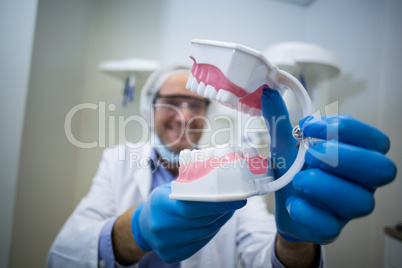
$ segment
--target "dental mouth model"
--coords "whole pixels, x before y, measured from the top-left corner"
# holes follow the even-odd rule
[[[278,90],[282,94],[286,89],[290,89],[294,92],[302,106],[303,117],[310,115],[313,111],[312,103],[306,91],[297,79],[273,65],[258,51],[241,45],[230,43],[206,40],[192,40],[192,48],[189,57],[194,61],[191,73],[186,86],[190,90],[208,98],[252,116],[261,116],[261,102],[262,88],[267,87]],[[281,177],[275,180],[269,167],[270,160],[258,154],[255,148],[249,148],[235,152],[227,146],[223,148],[210,148],[202,150],[183,150],[180,154],[180,166],[178,179],[172,182],[172,188],[171,199],[199,201],[226,201],[241,200],[256,195],[261,195],[278,190],[287,185],[304,164],[304,156],[309,144],[309,138],[304,138],[298,126],[293,131],[293,136],[300,141],[298,154],[295,161],[289,170]]]

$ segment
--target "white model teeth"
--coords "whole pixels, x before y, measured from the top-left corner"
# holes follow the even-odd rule
[[[191,89],[190,90],[195,93],[197,93],[198,83],[196,78],[193,78],[191,85]]]
[[[181,151],[179,156],[179,160],[180,166],[199,161],[204,161],[213,156],[215,148],[207,148],[205,149],[198,150],[196,149],[192,150],[186,149]]]
[[[180,152],[179,159],[180,166],[182,166],[190,163],[194,163],[198,161],[205,161],[212,157],[220,158],[232,153],[234,153],[234,149],[228,146],[228,145],[224,148],[212,148],[214,147],[198,150],[194,149],[194,150],[185,149]],[[225,145],[220,145],[223,146]]]
[[[204,96],[210,99],[215,100],[216,100],[217,93],[215,88],[213,86],[209,85],[207,85],[205,89]]]
[[[239,157],[246,158],[251,158],[259,155],[257,150],[255,148],[251,147],[236,150],[236,151],[227,144],[223,145],[220,145],[220,148],[216,147],[215,149],[214,147],[198,150],[194,149],[194,150],[185,149],[180,152],[179,159],[180,167],[191,163],[202,162],[207,160],[212,157],[218,158],[219,159],[228,155],[232,153],[236,153]]]
[[[182,150],[179,155],[179,162],[180,166],[185,165],[190,162],[191,156],[191,151],[188,149],[184,149],[186,150]]]
[[[224,147],[226,148],[215,148],[214,151],[214,155],[216,158],[220,158],[225,156],[231,153],[234,153],[234,149],[228,146]]]
[[[228,107],[233,108],[239,110],[243,113],[248,114],[252,116],[261,116],[261,111],[257,109],[251,108],[243,104],[239,104],[240,98],[235,95],[231,92],[227,90],[223,89],[219,89],[217,92],[214,86],[210,85],[206,85],[201,80],[199,84],[197,80],[191,73],[187,81],[186,88],[197,94],[218,102]]]
[[[207,159],[205,155],[205,150],[192,150],[191,153],[191,162],[193,163],[199,161],[205,161]]]
[[[239,103],[237,106],[237,110],[238,110],[245,114],[249,114],[251,116],[260,116],[262,115],[262,111],[258,109],[254,108],[252,108],[242,103]]]
[[[205,91],[205,87],[206,88],[204,83],[202,82],[200,82],[197,89],[197,94],[202,95],[200,96],[204,96]]]
[[[214,154],[214,148],[210,147],[212,148],[209,148],[202,150],[204,153],[205,160],[213,156]]]
[[[234,108],[237,106],[239,99],[239,98],[229,91],[222,89],[220,89],[217,94],[216,100],[226,106],[231,107],[229,108]]]
[[[253,147],[250,147],[243,149],[242,154],[243,152],[243,157],[247,158],[251,158],[256,156],[258,155],[258,151],[254,148]]]
[[[258,109],[252,108],[250,108],[249,114],[252,116],[260,116],[262,115],[262,111]]]
[[[191,90],[191,85],[194,78],[194,77],[190,72],[190,75],[187,81],[186,88],[187,89]]]
[[[239,109],[242,113],[247,114],[249,114],[250,107],[244,104],[241,104],[240,107],[240,109]]]

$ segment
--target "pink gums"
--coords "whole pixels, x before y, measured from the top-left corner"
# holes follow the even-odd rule
[[[262,109],[261,104],[261,97],[263,89],[264,88],[269,88],[267,84],[266,86],[265,84],[261,86],[255,91],[240,99],[239,102],[240,103],[247,105],[249,107],[261,110]]]
[[[190,57],[194,62],[192,69],[192,75],[196,78],[198,83],[202,82],[206,85],[210,85],[214,87],[217,92],[222,89],[226,90],[232,93],[236,96],[240,98],[239,102],[249,107],[261,110],[261,97],[263,88],[269,88],[269,86],[265,84],[261,86],[255,91],[249,94],[245,89],[238,86],[233,83],[224,75],[220,69],[213,65],[209,64],[198,64],[194,58]]]
[[[238,161],[239,166],[245,163],[238,160],[245,159],[248,167],[253,174],[257,175],[266,173],[268,169],[268,158],[260,155],[254,157],[248,158],[241,157],[235,153],[231,153],[223,157],[219,158],[214,156],[210,158],[205,161],[198,161],[184,165],[179,167],[179,176],[176,182],[185,183],[192,182],[202,178],[215,169],[220,167],[225,164],[227,164],[234,161]]]

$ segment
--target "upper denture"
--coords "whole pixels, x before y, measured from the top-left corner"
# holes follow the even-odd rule
[[[202,64],[197,63],[195,57],[190,57],[194,62],[192,68],[192,73],[189,79],[186,87],[192,91],[209,98],[216,100],[221,103],[232,108],[236,108],[238,103],[243,104],[244,109],[241,109],[242,112],[255,116],[261,115],[261,104],[260,100],[263,88],[270,88],[267,84],[262,85],[253,92],[249,93],[244,89],[236,85],[229,80],[218,67],[210,64],[200,63]],[[222,91],[230,93],[224,95],[228,97],[226,101],[218,97],[224,93],[218,94]],[[214,92],[211,92],[213,88]]]
[[[248,94],[246,90],[236,85],[229,80],[225,76],[220,69],[213,65],[209,64],[198,64],[195,59],[191,57],[194,62],[191,72],[198,82],[202,81],[206,85],[212,85],[216,90],[223,89],[227,90],[231,92],[236,96],[240,98]]]

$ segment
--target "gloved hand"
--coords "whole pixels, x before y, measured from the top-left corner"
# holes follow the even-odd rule
[[[275,193],[275,216],[278,233],[288,241],[307,241],[319,244],[326,244],[335,240],[345,225],[349,220],[369,214],[374,208],[374,193],[376,188],[392,181],[396,175],[396,167],[393,162],[384,155],[389,150],[389,140],[387,136],[377,129],[359,121],[348,115],[339,115],[319,118],[308,117],[301,120],[299,124],[305,136],[323,139],[308,149],[305,159],[306,164],[303,170],[298,173],[290,184]],[[277,179],[290,168],[297,154],[296,141],[292,136],[292,129],[286,107],[278,91],[264,88],[261,102],[264,116],[271,136],[271,155],[275,164],[274,172]]]
[[[172,263],[181,261],[188,258],[194,254],[209,242],[220,229],[231,217],[236,209],[243,207],[247,202],[246,200],[229,202],[200,202],[173,200],[168,197],[171,192],[171,187],[170,183],[155,188],[148,200],[138,205],[133,214],[132,219],[132,230],[134,238],[140,248],[144,251],[149,251],[154,250],[165,263]]]

